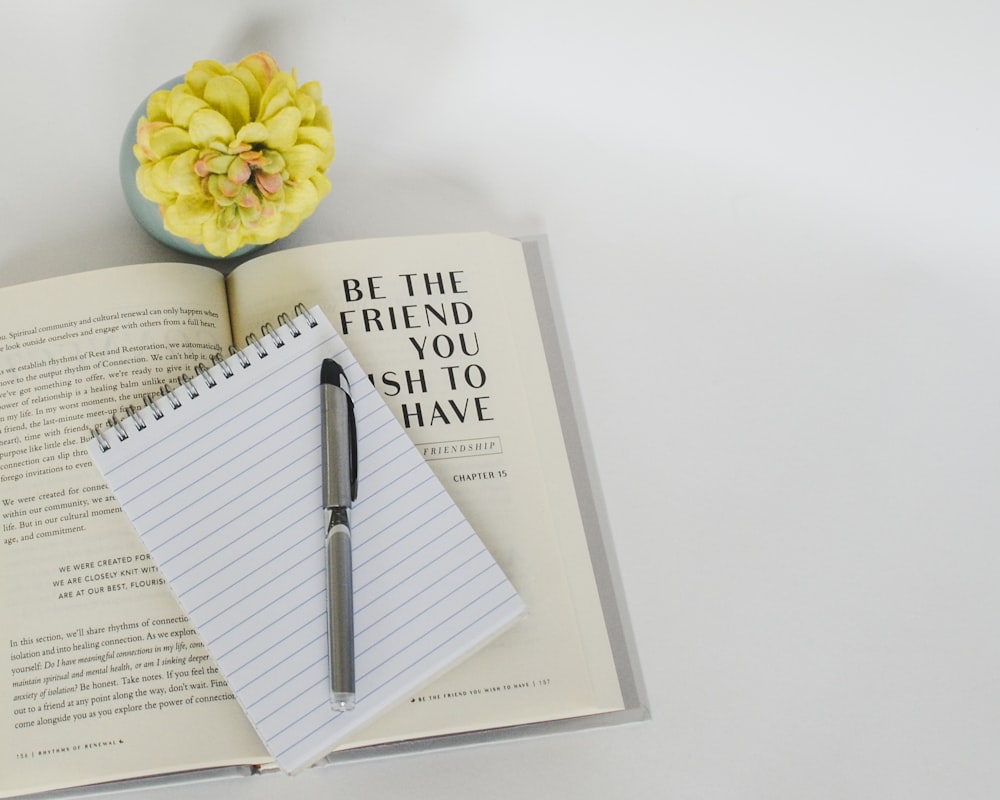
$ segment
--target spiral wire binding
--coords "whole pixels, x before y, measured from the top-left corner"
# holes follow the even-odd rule
[[[225,378],[228,379],[232,377],[235,373],[224,358],[219,353],[213,353],[212,358],[213,366],[219,366]]]
[[[182,405],[174,392],[168,385],[164,384],[161,388],[161,396],[168,400],[173,410],[179,409]]]
[[[134,405],[130,405],[126,409],[130,418],[138,431],[146,428],[146,424],[139,414],[137,409]]]
[[[268,352],[264,346],[260,343],[255,334],[251,333],[246,338],[247,344],[255,349],[258,357],[262,359],[268,356]]]
[[[210,369],[217,366],[226,380],[237,374],[227,359],[216,353],[211,356],[211,365],[200,363],[194,368],[194,378],[184,373],[173,387],[164,383],[159,390],[159,397],[149,394],[144,395],[145,409],[149,410],[154,421],[162,419],[167,415],[158,403],[164,399],[174,411],[184,405],[177,394],[182,390],[187,399],[194,400],[201,396],[196,381],[203,383],[206,390],[210,390],[220,383],[211,373]],[[124,423],[130,422],[137,433],[149,427],[135,406],[129,405],[121,417],[116,413],[112,413],[104,430],[93,428],[92,433],[102,452],[106,452],[113,447],[105,433],[112,433],[122,443],[130,437]],[[299,302],[294,308],[294,316],[282,313],[277,316],[277,328],[268,322],[262,326],[261,337],[271,343],[276,350],[286,343],[281,334],[282,327],[295,339],[303,333],[293,321],[301,316],[310,328],[316,327],[318,322],[305,305]],[[251,354],[260,359],[268,357],[268,346],[252,333],[246,337],[246,346],[241,349],[232,344],[229,349],[230,357],[235,357],[243,370],[252,366]]]
[[[206,367],[203,363],[199,363],[195,368],[195,373],[197,377],[201,377],[209,388],[214,388],[217,384],[217,382],[210,372],[208,367]]]

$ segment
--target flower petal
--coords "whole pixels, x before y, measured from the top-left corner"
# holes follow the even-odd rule
[[[267,126],[260,122],[251,122],[238,130],[236,137],[236,142],[254,144],[263,142],[267,139],[269,132]]]
[[[264,122],[269,132],[268,137],[265,141],[265,145],[271,149],[280,150],[288,149],[296,143],[302,113],[294,106],[289,106],[284,108],[272,117]]]
[[[261,199],[257,194],[249,185],[242,186],[236,199],[237,205],[242,209],[256,209],[259,215],[261,204]]]
[[[153,179],[153,164],[147,162],[141,165],[136,172],[136,185],[141,194],[147,199],[153,202],[161,205],[173,201],[176,195],[168,191],[162,191]]]
[[[201,234],[201,244],[213,255],[220,257],[228,256],[242,244],[239,231],[231,232],[222,227],[218,221],[211,219],[203,223]]]
[[[151,94],[147,101],[146,117],[151,121],[160,122],[169,122],[170,120],[167,109],[170,96],[170,92],[166,90],[157,90]]]
[[[322,151],[327,150],[332,147],[334,140],[333,134],[330,130],[323,127],[312,125],[304,125],[299,127],[298,138],[298,142],[312,144]]]
[[[331,113],[328,107],[323,105],[317,107],[317,112],[314,120],[313,125],[324,128],[328,131],[332,131],[332,118]]]
[[[150,170],[146,173],[150,186],[154,188],[154,192],[169,199],[160,202],[172,203],[176,198],[176,194],[172,187],[170,179],[170,168],[174,159],[175,158],[172,157],[153,163]]]
[[[310,81],[302,84],[298,90],[310,96],[318,107],[322,102],[322,93],[320,84],[316,81]]]
[[[214,143],[219,143],[224,146],[232,141],[235,135],[232,125],[224,115],[210,108],[205,108],[197,111],[192,115],[189,125],[189,129],[191,140],[195,145],[201,147],[208,146]]]
[[[150,138],[154,132],[169,126],[169,122],[161,121],[152,122],[142,117],[137,124],[136,135],[136,145],[133,146],[133,152],[139,162],[153,160],[155,157],[150,145]]]
[[[165,126],[150,132],[148,138],[148,149],[154,160],[162,159],[168,156],[183,152],[192,146],[191,139],[187,131],[177,126]]]
[[[205,221],[214,219],[216,211],[212,200],[201,195],[186,195],[181,197],[173,204],[164,210],[163,218],[165,227],[174,234],[193,241],[197,241],[201,238]]]
[[[250,165],[243,159],[237,157],[232,160],[227,171],[227,176],[230,181],[239,184],[245,184],[249,179],[252,173]]]
[[[168,172],[170,189],[180,195],[202,195],[201,179],[195,171],[195,162],[197,158],[197,150],[189,149],[172,160]]]
[[[316,203],[328,194],[332,187],[331,183],[327,177],[321,173],[316,173],[309,179],[316,189],[318,199]]]
[[[320,168],[323,158],[323,154],[320,149],[311,144],[298,143],[283,153],[285,164],[289,177],[293,180],[307,179]]]
[[[207,182],[211,193],[216,202],[221,206],[226,206],[232,203],[239,193],[241,186],[233,182],[224,175],[212,175]]]
[[[211,60],[202,60],[195,63],[185,76],[185,82],[196,96],[202,97],[204,93],[205,87],[209,80],[214,77],[228,74],[227,68],[222,64],[217,61]]]
[[[256,177],[256,183],[262,192],[266,197],[273,198],[283,189],[284,181],[280,174],[271,174],[259,172]]]
[[[176,125],[183,127],[187,127],[194,112],[207,106],[206,102],[192,93],[186,84],[181,84],[172,88],[168,95],[167,111],[172,122]]]
[[[295,226],[313,211],[318,203],[320,198],[315,186],[311,181],[306,180],[285,187],[285,207],[282,216],[297,220]]]
[[[260,212],[253,220],[252,227],[245,231],[245,238],[247,242],[257,244],[268,244],[281,237],[281,215],[273,202],[264,200],[261,205]]]
[[[250,121],[250,99],[246,88],[243,83],[231,75],[212,77],[206,84],[204,94],[205,101],[227,118],[234,131],[240,129]]]
[[[268,174],[280,173],[286,170],[286,163],[282,154],[276,150],[266,149],[259,153],[260,157],[260,163],[256,165],[259,170]]]
[[[280,71],[276,61],[267,51],[261,51],[244,57],[237,65],[234,74],[238,71],[244,70],[253,75],[260,88],[259,96],[269,85],[276,74]]]
[[[331,132],[324,128],[316,126],[302,126],[298,130],[297,144],[308,144],[317,148],[322,154],[319,169],[326,169],[332,161],[335,153],[334,138]]]
[[[288,73],[281,72],[276,74],[266,89],[261,99],[260,108],[258,119],[265,121],[286,107],[294,105],[293,96],[296,90],[295,82]]]
[[[210,155],[202,159],[207,168],[208,172],[221,175],[227,173],[231,164],[236,157],[229,154],[221,154],[217,155]]]
[[[260,83],[254,74],[245,66],[241,64],[234,68],[232,72],[233,77],[240,81],[243,85],[247,92],[249,100],[249,113],[250,119],[255,119],[259,113],[260,101],[263,93],[263,89]]]
[[[254,206],[238,206],[238,212],[241,224],[245,228],[251,229],[255,228],[261,216],[261,210],[259,204]]]
[[[315,117],[317,109],[317,104],[309,94],[300,90],[295,93],[294,102],[301,112],[303,124],[311,124]]]

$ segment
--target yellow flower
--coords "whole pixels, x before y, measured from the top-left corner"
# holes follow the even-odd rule
[[[208,60],[195,63],[182,84],[151,94],[144,117],[139,119],[133,151],[139,162],[135,183],[144,197],[158,204],[165,229],[207,249],[212,255],[224,257],[246,244],[264,245],[290,234],[313,211],[331,186],[325,174],[335,155],[330,110],[322,102],[320,86],[314,81],[299,86],[294,73],[281,72],[273,56],[261,51],[229,66]]]

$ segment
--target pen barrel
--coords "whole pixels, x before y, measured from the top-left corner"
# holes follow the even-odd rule
[[[351,506],[353,496],[353,473],[351,460],[355,445],[353,441],[351,396],[342,387],[332,384],[323,384],[321,388],[323,485],[323,505],[327,508]]]
[[[339,521],[337,512],[342,512],[346,518],[346,509],[335,509],[328,531],[326,543],[328,563],[327,567],[329,602],[329,650],[331,685],[334,698],[351,698],[352,703],[355,689],[353,587],[351,541],[350,529],[345,521]]]

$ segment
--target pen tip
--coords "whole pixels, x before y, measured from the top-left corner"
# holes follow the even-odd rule
[[[342,712],[354,710],[354,697],[353,693],[343,692],[334,692],[332,698],[332,704],[335,710]]]

